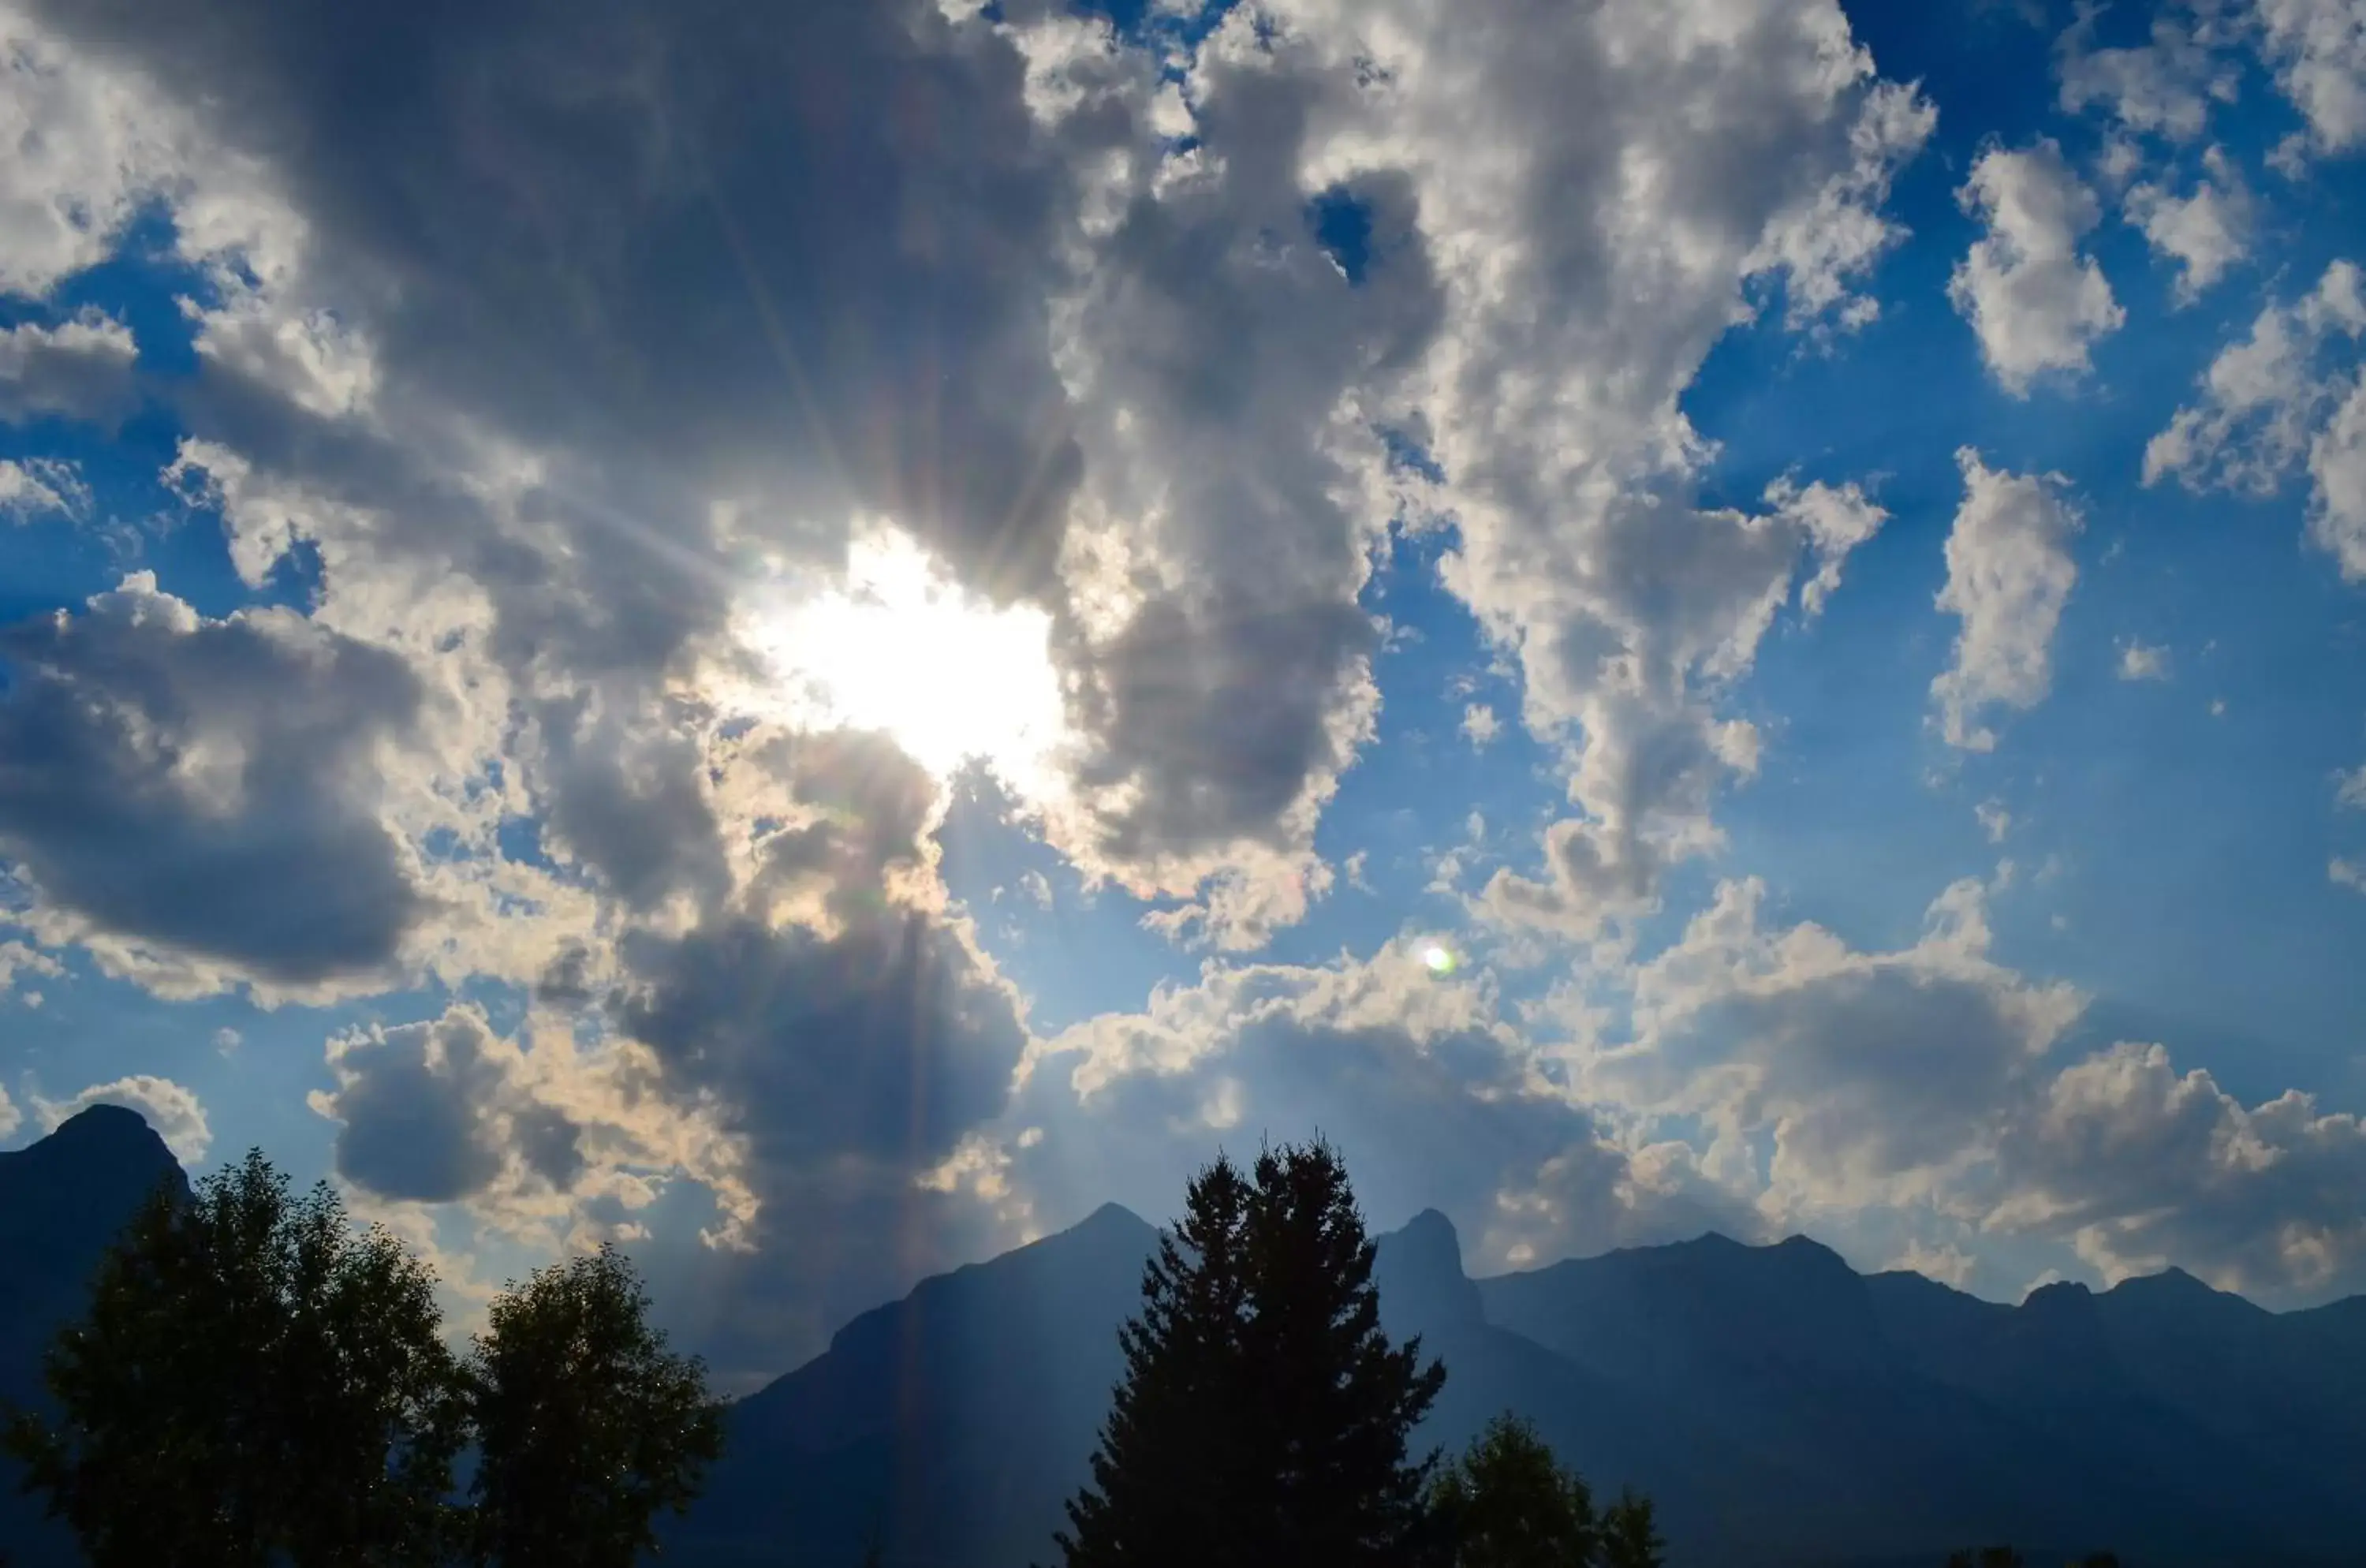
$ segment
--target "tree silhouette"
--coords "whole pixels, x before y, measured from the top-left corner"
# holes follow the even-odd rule
[[[1508,1413],[1493,1418],[1461,1457],[1441,1467],[1430,1488],[1429,1505],[1438,1538],[1438,1562],[1449,1568],[1594,1568],[1603,1538],[1589,1489],[1577,1472],[1563,1468],[1527,1422]]]
[[[1143,1311],[1119,1335],[1127,1367],[1092,1461],[1092,1481],[1066,1506],[1071,1528],[1054,1536],[1067,1568],[1259,1568],[1280,1562],[1319,1562],[1342,1568],[1397,1568],[1415,1562],[1425,1523],[1422,1497],[1431,1463],[1408,1463],[1407,1440],[1445,1380],[1442,1366],[1420,1366],[1418,1340],[1394,1347],[1380,1328],[1371,1274],[1373,1252],[1338,1154],[1320,1142],[1264,1152],[1248,1180],[1222,1156],[1189,1184],[1185,1214],[1145,1268]]]
[[[87,1316],[62,1332],[45,1360],[46,1382],[60,1413],[55,1424],[21,1413],[10,1420],[6,1445],[27,1466],[27,1483],[77,1535],[93,1568],[261,1568],[267,1562],[358,1568],[431,1561],[437,1555],[453,1459],[463,1438],[450,1357],[440,1341],[431,1273],[382,1229],[357,1235],[325,1183],[300,1199],[258,1150],[199,1182],[187,1202],[161,1190],[100,1265]]]
[[[1663,1568],[1665,1543],[1656,1531],[1654,1506],[1649,1497],[1629,1489],[1622,1490],[1621,1496],[1606,1510],[1603,1518],[1603,1541],[1602,1559],[1605,1568]]]
[[[470,1487],[476,1554],[504,1568],[629,1568],[639,1553],[657,1548],[650,1523],[660,1508],[681,1513],[698,1494],[705,1469],[721,1451],[723,1407],[708,1393],[702,1362],[668,1352],[664,1337],[647,1323],[648,1298],[631,1264],[610,1246],[540,1270],[496,1299],[466,1368],[467,1401],[480,1455]]]
[[[2020,1552],[2008,1544],[1981,1549],[1977,1552],[1963,1551],[1951,1554],[1947,1568],[2023,1568],[2023,1558]]]

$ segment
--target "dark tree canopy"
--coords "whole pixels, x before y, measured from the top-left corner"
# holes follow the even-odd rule
[[[1628,1488],[1604,1512],[1602,1554],[1603,1568],[1663,1568],[1665,1543],[1657,1531],[1654,1506],[1650,1498]]]
[[[1439,1539],[1440,1561],[1451,1568],[1594,1568],[1603,1536],[1589,1488],[1577,1473],[1561,1466],[1527,1422],[1508,1413],[1495,1417],[1463,1454],[1441,1468],[1430,1489],[1430,1507]]]
[[[1418,1340],[1396,1347],[1380,1329],[1371,1272],[1374,1253],[1337,1153],[1323,1143],[1264,1152],[1247,1178],[1222,1156],[1189,1183],[1185,1214],[1145,1268],[1143,1311],[1120,1332],[1126,1369],[1092,1461],[1092,1482],[1067,1506],[1071,1529],[1055,1537],[1067,1568],[1257,1567],[1281,1562],[1320,1562],[1344,1568],[1390,1568],[1416,1562],[1426,1517],[1422,1499],[1430,1464],[1408,1462],[1407,1440],[1444,1382],[1443,1368],[1420,1364]]]
[[[660,1510],[682,1511],[697,1495],[704,1471],[721,1450],[723,1412],[707,1389],[702,1362],[670,1353],[647,1320],[648,1298],[631,1264],[613,1247],[541,1269],[497,1297],[466,1368],[467,1398],[480,1456],[470,1488],[477,1551],[502,1568],[629,1568],[641,1552],[656,1548],[651,1521]]]
[[[433,1561],[439,1549],[453,1462],[463,1427],[430,1272],[382,1229],[357,1234],[325,1183],[300,1199],[259,1151],[200,1181],[187,1202],[160,1192],[100,1266],[87,1315],[62,1334],[44,1364],[57,1420],[20,1415],[10,1421],[7,1447],[26,1466],[27,1483],[78,1536],[94,1568],[262,1568],[268,1562],[363,1568]]]

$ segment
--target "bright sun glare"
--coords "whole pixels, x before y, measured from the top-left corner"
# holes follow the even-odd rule
[[[942,779],[972,761],[984,761],[1010,786],[1038,795],[1050,782],[1050,755],[1065,722],[1059,683],[1049,656],[1050,618],[1034,607],[995,608],[952,582],[908,535],[884,529],[858,537],[851,551],[845,581],[817,593],[766,594],[750,606],[743,636],[769,666],[790,717],[804,725],[843,725],[884,731],[919,763]]]

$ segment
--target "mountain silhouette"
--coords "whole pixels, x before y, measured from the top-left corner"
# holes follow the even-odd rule
[[[1445,1361],[1451,1375],[1416,1443],[1459,1449],[1496,1412],[1515,1409],[1605,1494],[1629,1483],[1654,1495],[1676,1564],[1932,1565],[1964,1543],[2016,1539],[2034,1563],[2109,1546],[2140,1563],[2357,1564],[2366,1509],[2354,1478],[2366,1447],[2366,1298],[2278,1315],[2176,1271],[2096,1292],[2050,1286],[2017,1308],[1983,1301],[1914,1274],[1858,1275],[1832,1250],[1803,1236],[1754,1247],[1715,1235],[1475,1280],[1465,1272],[1454,1226],[1433,1210],[1379,1239],[1375,1275],[1387,1326]],[[826,1353],[742,1402],[710,1495],[669,1538],[668,1557],[691,1568],[857,1561],[873,1538],[897,1568],[1012,1568],[1044,1560],[1121,1370],[1114,1331],[1134,1307],[1155,1227],[1111,1205],[1071,1230],[936,1280],[847,1325]]]
[[[1495,1413],[1515,1409],[1605,1495],[1630,1483],[1654,1496],[1674,1563],[1739,1568],[1928,1568],[1962,1545],[2013,1539],[2035,1563],[2109,1546],[2133,1564],[2358,1565],[2366,1531],[2366,1297],[2278,1314],[2174,1269],[2101,1292],[2051,1285],[2015,1307],[1982,1301],[1913,1273],[1862,1274],[1806,1236],[1753,1247],[1715,1234],[1474,1280],[1447,1216],[1430,1210],[1379,1239],[1375,1272],[1387,1327],[1445,1361],[1451,1374],[1415,1444],[1459,1448]],[[856,1562],[874,1540],[893,1568],[1016,1568],[1045,1561],[1122,1370],[1115,1330],[1136,1309],[1155,1227],[1110,1204],[1070,1229],[921,1284],[845,1325],[824,1352],[734,1406],[727,1452],[700,1504],[666,1531],[667,1561],[693,1568]],[[34,1392],[40,1345],[76,1309],[96,1259],[159,1179],[186,1184],[165,1146],[134,1112],[98,1107],[0,1162],[0,1396]],[[0,1548],[26,1568],[62,1568],[74,1558],[14,1496],[0,1501]]]
[[[160,1136],[132,1110],[103,1104],[84,1110],[25,1149],[0,1154],[0,1402],[22,1404],[40,1399],[40,1354],[61,1326],[81,1314],[94,1270],[106,1250],[161,1182],[186,1194],[186,1178]],[[42,1518],[38,1504],[18,1495],[14,1466],[0,1459],[0,1548],[18,1568],[47,1568],[77,1561],[69,1537]]]

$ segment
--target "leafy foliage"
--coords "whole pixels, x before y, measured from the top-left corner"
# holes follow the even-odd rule
[[[1604,1512],[1602,1558],[1604,1568],[1663,1568],[1665,1543],[1656,1530],[1655,1508],[1650,1498],[1628,1489]]]
[[[1493,1419],[1460,1457],[1442,1466],[1430,1488],[1429,1503],[1441,1547],[1440,1561],[1453,1568],[1593,1568],[1602,1543],[1602,1530],[1588,1486],[1577,1473],[1561,1466],[1527,1422],[1507,1413]]]
[[[505,1568],[629,1568],[640,1552],[656,1548],[650,1522],[660,1509],[685,1510],[722,1445],[722,1406],[708,1394],[702,1362],[670,1353],[647,1321],[648,1297],[629,1261],[609,1246],[540,1270],[497,1298],[466,1369],[468,1410],[481,1451],[471,1486],[476,1551]]]
[[[432,1274],[383,1229],[356,1233],[325,1183],[301,1198],[259,1152],[198,1183],[188,1202],[160,1191],[99,1269],[87,1316],[62,1333],[45,1360],[45,1380],[62,1415],[54,1425],[25,1413],[11,1418],[6,1444],[27,1469],[27,1482],[77,1534],[94,1568],[260,1568],[272,1562],[367,1567],[433,1560],[442,1538],[452,1464],[465,1436],[451,1358],[441,1341]]]
[[[1407,1440],[1444,1382],[1443,1367],[1420,1365],[1418,1340],[1396,1347],[1380,1329],[1371,1272],[1374,1253],[1336,1152],[1319,1143],[1263,1152],[1250,1179],[1222,1156],[1189,1183],[1184,1216],[1145,1268],[1143,1311],[1120,1332],[1126,1369],[1092,1461],[1092,1482],[1067,1505],[1071,1529],[1054,1537],[1068,1568],[1323,1562],[1346,1568],[1382,1568],[1416,1562],[1426,1522],[1422,1497],[1431,1464],[1407,1462]]]

